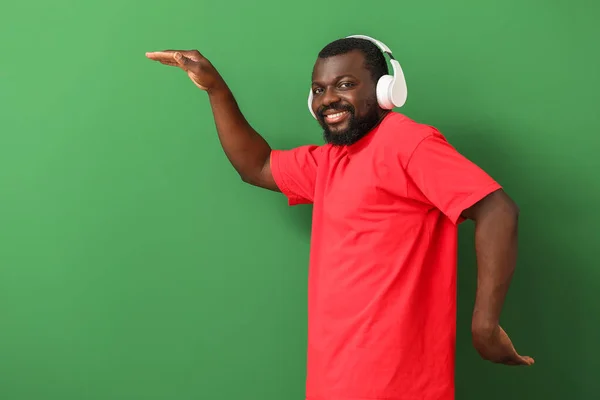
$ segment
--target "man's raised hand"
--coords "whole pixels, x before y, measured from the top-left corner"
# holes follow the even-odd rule
[[[164,51],[147,52],[146,57],[152,60],[157,61],[165,65],[178,67],[185,71],[194,84],[201,89],[205,91],[210,91],[224,85],[223,79],[213,65],[197,50],[162,50]]]

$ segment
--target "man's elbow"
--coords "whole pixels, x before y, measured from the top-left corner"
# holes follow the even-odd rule
[[[498,209],[502,209],[503,213],[505,213],[507,217],[516,221],[518,220],[520,213],[520,209],[516,202],[511,198],[503,191],[499,197],[497,205]]]
[[[510,203],[511,212],[515,219],[518,220],[520,213],[520,209],[519,207],[514,200],[510,199]]]
[[[490,207],[492,209],[502,213],[508,218],[514,219],[518,219],[520,212],[519,206],[517,205],[515,201],[502,190],[499,190],[493,194],[495,196],[491,197],[491,201]]]
[[[258,186],[260,183],[260,174],[254,173],[239,173],[240,179],[245,183],[254,186]]]
[[[256,169],[252,171],[245,173],[238,173],[242,181],[247,184],[258,187],[264,188],[268,188],[269,186],[265,176],[264,171]]]

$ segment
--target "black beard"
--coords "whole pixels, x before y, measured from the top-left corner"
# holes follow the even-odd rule
[[[324,140],[329,144],[337,146],[346,146],[354,144],[370,132],[380,121],[380,116],[376,107],[371,107],[371,111],[365,116],[360,118],[355,117],[354,108],[350,105],[342,106],[338,104],[334,104],[322,110],[318,113],[318,119],[324,129],[323,134]],[[324,121],[323,112],[327,110],[349,111],[348,123],[348,127],[343,131],[332,133]]]

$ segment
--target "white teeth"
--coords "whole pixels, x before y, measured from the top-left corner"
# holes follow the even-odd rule
[[[326,118],[330,119],[334,119],[339,117],[346,113],[345,111],[343,112],[337,113],[329,115],[326,116]]]

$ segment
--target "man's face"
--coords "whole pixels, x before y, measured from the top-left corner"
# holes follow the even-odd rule
[[[314,65],[312,87],[313,95],[312,108],[324,130],[324,138],[329,143],[337,145],[349,145],[356,142],[374,128],[384,114],[383,110],[378,106],[376,96],[376,84],[365,66],[363,53],[357,51],[322,59],[320,57]]]

